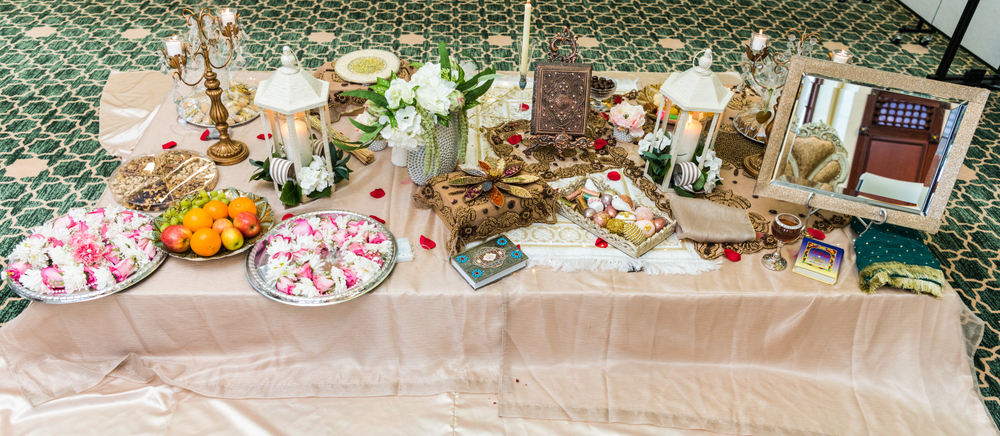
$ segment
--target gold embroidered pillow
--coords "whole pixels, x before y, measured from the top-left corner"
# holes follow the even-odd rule
[[[504,195],[502,202],[498,207],[488,195],[480,195],[467,202],[465,198],[471,186],[467,184],[453,185],[448,182],[468,178],[469,174],[460,171],[431,178],[413,197],[419,208],[432,208],[452,232],[447,245],[451,254],[457,253],[469,242],[484,240],[504,232],[536,223],[555,223],[556,216],[553,204],[556,197],[555,190],[541,180],[532,183],[517,185],[533,194],[530,198],[523,198],[512,195]]]

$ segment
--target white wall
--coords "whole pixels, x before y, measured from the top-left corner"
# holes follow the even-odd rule
[[[1000,13],[1000,0],[981,0],[964,38],[962,42],[962,46],[985,61],[994,68],[1000,68],[1000,31],[997,27],[996,23]],[[951,37],[968,0],[898,0],[947,36]],[[951,74],[964,74],[966,71],[951,71]]]

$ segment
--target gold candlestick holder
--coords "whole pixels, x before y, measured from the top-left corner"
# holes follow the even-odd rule
[[[197,26],[197,32],[190,32],[198,36],[199,41],[194,47],[186,42],[181,42],[180,52],[170,55],[168,50],[160,48],[160,52],[175,77],[183,83],[193,88],[203,81],[211,103],[209,115],[219,134],[219,140],[208,148],[207,155],[219,165],[232,165],[243,161],[250,155],[246,143],[232,139],[229,134],[228,111],[222,101],[222,90],[215,70],[225,68],[233,58],[235,47],[234,39],[239,35],[239,14],[235,13],[235,19],[225,23],[218,17],[212,14],[209,8],[203,8],[198,14],[186,8],[182,13],[188,25],[193,28]],[[203,75],[192,82],[188,82],[184,78],[188,63],[200,56],[204,66]],[[221,40],[228,45],[228,53],[225,61],[220,65],[214,64],[211,59],[211,49],[219,45]]]

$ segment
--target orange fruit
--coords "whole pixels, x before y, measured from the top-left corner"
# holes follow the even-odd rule
[[[234,218],[241,212],[249,212],[255,215],[257,214],[257,209],[255,203],[250,199],[246,197],[238,197],[238,198],[231,200],[228,206],[229,217]]]
[[[210,228],[204,228],[195,232],[191,239],[191,249],[198,255],[206,257],[216,254],[220,249],[222,244],[220,236]]]
[[[217,200],[212,200],[205,204],[203,208],[212,218],[214,220],[229,218],[228,206],[221,201]]]
[[[201,229],[211,228],[214,222],[214,221],[208,212],[200,208],[193,208],[186,213],[183,218],[183,225],[194,233]]]

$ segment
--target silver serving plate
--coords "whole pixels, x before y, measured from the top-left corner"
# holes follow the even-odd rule
[[[398,248],[395,238],[389,230],[382,224],[366,216],[353,212],[341,210],[325,210],[301,214],[286,220],[272,227],[248,253],[246,261],[246,276],[253,288],[269,299],[285,304],[310,307],[315,306],[325,306],[344,302],[358,297],[372,291],[388,277],[396,263]],[[306,219],[317,216],[330,214],[344,215],[373,224],[392,242],[392,250],[378,274],[366,281],[358,283],[344,292],[328,294],[318,297],[306,297],[289,295],[277,291],[276,287],[268,285],[260,268],[266,265],[266,253],[269,237],[285,226],[290,225],[296,219]]]
[[[125,280],[110,288],[102,291],[80,292],[75,292],[71,294],[57,295],[37,293],[26,288],[15,281],[8,279],[8,283],[16,294],[26,299],[51,304],[66,304],[90,301],[120,292],[130,288],[155,272],[168,256],[163,250],[157,247],[157,255],[146,265],[134,273]],[[143,212],[133,211],[153,221],[153,217]],[[60,217],[56,217],[49,221],[50,223]],[[12,263],[8,259],[8,264]]]

